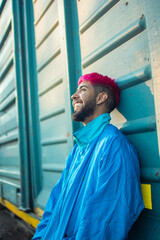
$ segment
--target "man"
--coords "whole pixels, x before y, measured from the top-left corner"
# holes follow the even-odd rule
[[[139,166],[137,155],[135,148],[129,143],[125,137],[117,128],[110,124],[110,112],[118,105],[120,92],[115,82],[108,77],[95,73],[83,75],[79,80],[77,92],[72,96],[74,110],[73,117],[73,121],[81,121],[85,126],[74,134],[76,144],[67,159],[65,168],[59,181],[52,191],[44,212],[43,217],[37,229],[33,239],[54,240],[66,239],[71,240],[122,240],[127,239],[128,232],[144,207],[141,192]]]

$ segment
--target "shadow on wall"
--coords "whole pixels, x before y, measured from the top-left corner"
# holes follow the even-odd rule
[[[152,176],[154,171],[154,169],[159,169],[160,167],[157,136],[156,127],[155,110],[154,105],[154,97],[152,83],[152,79],[146,81],[122,90],[121,93],[121,100],[118,109],[114,111],[111,115],[112,119],[112,123],[116,125],[126,136],[129,140],[136,148],[138,152],[140,162],[141,172],[141,182],[150,184],[154,181],[158,181],[158,177],[156,175]],[[154,211],[158,211],[156,203],[153,210],[144,209],[139,218],[133,226],[129,234],[128,240],[156,239],[153,237],[157,236],[159,229],[157,221],[151,219],[147,216],[152,214],[157,215]],[[152,197],[153,193],[158,186],[155,182],[154,188],[152,183]],[[146,230],[144,233],[144,228]]]
[[[154,104],[154,97],[153,93],[152,80],[148,80],[148,81],[132,86],[121,91],[121,100],[118,109],[114,111],[111,115],[112,119],[112,123],[118,127],[126,136],[133,145],[137,148],[140,160],[141,167],[160,167],[158,164],[159,155],[158,150],[158,145],[156,127],[155,113]]]

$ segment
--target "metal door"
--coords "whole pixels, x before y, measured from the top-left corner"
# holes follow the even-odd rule
[[[43,209],[49,196],[51,190],[58,180],[64,168],[66,158],[73,145],[72,136],[72,128],[70,102],[69,84],[68,73],[68,62],[66,44],[65,19],[64,18],[64,4],[62,0],[48,1],[41,0],[39,1],[34,1],[35,34],[36,40],[37,69],[38,79],[39,110],[40,129],[41,141],[42,171],[42,189],[35,203],[35,210],[39,215],[39,210]]]
[[[131,233],[129,239],[159,239],[160,233],[159,227],[160,213],[160,190],[159,185],[160,177],[160,163],[159,148],[160,140],[159,136],[160,132],[159,124],[160,104],[160,94],[158,93],[160,89],[160,78],[158,74],[159,68],[159,50],[160,45],[158,28],[159,30],[160,15],[159,13],[160,5],[159,1],[150,1],[146,0],[142,1],[135,0],[129,1],[120,0],[99,1],[93,0],[83,1],[77,1],[78,10],[81,52],[82,58],[82,73],[97,72],[108,75],[116,80],[121,89],[121,99],[119,107],[111,115],[113,124],[117,126],[137,148],[139,154],[141,169],[142,192],[146,208]]]
[[[0,192],[1,198],[5,198],[20,207],[19,196],[21,186],[20,181],[20,165],[19,142],[19,134],[17,114],[17,101],[16,96],[15,73],[14,48],[14,37],[13,24],[12,5],[12,1],[1,1],[0,16],[1,14],[0,25]]]
[[[31,1],[27,1],[27,7],[24,1],[1,0],[0,14],[1,16],[0,22],[1,26],[0,27],[1,34],[0,35],[0,63],[1,61],[0,70],[0,145],[0,188],[1,202],[9,201],[20,208],[26,211],[32,209],[33,205],[33,201],[36,196],[40,188],[40,171],[38,167],[40,163],[39,144],[38,111],[38,103],[36,97],[36,90],[37,78],[34,49],[34,39],[33,16],[33,7]],[[35,159],[37,162],[35,171]]]
[[[160,57],[160,37],[159,32],[160,12],[160,2],[156,0],[152,1],[146,0],[141,1],[135,0],[130,1],[118,0],[39,0],[11,1],[2,0],[0,10],[1,19],[0,56],[1,60],[0,77],[0,165],[1,196],[5,194],[5,198],[24,209],[31,209],[39,215],[44,208],[52,188],[56,183],[60,176],[65,164],[65,160],[73,146],[72,131],[76,130],[78,126],[71,121],[71,109],[70,96],[77,88],[77,80],[82,73],[97,72],[108,75],[116,80],[121,89],[121,101],[119,107],[112,114],[112,123],[117,126],[136,147],[139,154],[141,172],[142,192],[146,208],[130,233],[129,239],[159,239],[160,234],[159,230],[160,210],[159,204],[160,198],[159,182],[160,178],[160,123],[159,119],[160,113],[160,79],[159,75]],[[34,28],[33,25],[33,7],[34,9]],[[35,35],[35,47],[34,44],[34,33]],[[21,197],[20,205],[18,202]]]

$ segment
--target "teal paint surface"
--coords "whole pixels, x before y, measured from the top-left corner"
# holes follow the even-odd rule
[[[24,52],[24,36],[22,26],[24,20],[23,17],[21,5],[18,1],[13,1],[13,21],[14,31],[15,53],[15,67],[17,94],[18,115],[19,131],[19,147],[20,155],[21,187],[21,192],[22,198],[21,205],[21,209],[26,209],[26,210],[30,209],[30,194],[29,163],[29,158],[28,137],[28,131],[27,133],[28,125],[26,103],[27,99],[25,71],[25,64],[24,57],[25,59],[25,54],[21,55],[22,52]]]
[[[26,91],[26,101],[27,123],[28,145],[28,151],[29,155],[27,163],[29,168],[28,172],[29,176],[28,182],[29,186],[30,197],[29,202],[30,200],[30,208],[33,208],[35,199],[40,191],[42,186],[42,180],[41,160],[40,137],[39,111],[38,100],[37,72],[36,69],[37,68],[36,61],[35,43],[34,26],[33,6],[31,0],[23,1],[22,8],[23,24],[22,28],[24,29],[23,36],[24,34],[24,43],[25,45],[24,50],[25,52],[24,57],[25,55],[24,63],[25,67],[24,72],[24,76]]]
[[[0,36],[0,140],[0,183],[1,195],[18,206],[34,211],[37,206],[43,209],[49,196],[51,189],[56,183],[60,176],[65,165],[65,160],[73,145],[72,132],[79,128],[80,124],[73,123],[71,119],[72,109],[70,98],[77,88],[77,81],[81,74],[97,72],[108,75],[115,79],[121,90],[121,101],[119,107],[111,115],[112,123],[118,127],[136,147],[139,155],[141,170],[141,182],[151,184],[153,210],[145,210],[129,234],[129,239],[145,240],[158,239],[160,235],[158,229],[160,218],[159,202],[160,198],[159,182],[160,156],[160,125],[159,118],[160,114],[159,75],[160,55],[159,51],[160,47],[159,25],[160,17],[160,4],[158,0],[151,1],[147,0],[120,1],[116,0],[107,1],[103,0],[74,1],[33,1],[18,1],[9,1],[2,0],[0,8],[1,21]]]
[[[73,63],[74,54],[69,51],[67,43],[67,38],[68,36],[64,27],[66,26],[65,19],[65,14],[64,1],[52,1],[54,2],[44,1],[43,6],[37,2],[34,3],[35,31],[37,64],[38,84],[39,106],[40,132],[41,139],[40,139],[42,158],[42,163],[41,167],[42,171],[42,187],[40,192],[35,201],[35,207],[39,207],[44,208],[46,202],[47,196],[49,196],[51,188],[56,184],[64,168],[66,158],[73,145],[72,134],[71,108],[70,101],[70,79],[71,69],[69,69],[69,62]],[[77,63],[72,64],[72,76],[76,74]]]
[[[21,187],[20,180],[20,165],[19,142],[19,133],[17,117],[16,89],[15,80],[15,73],[14,50],[14,35],[12,17],[12,1],[1,1],[0,12],[0,185],[1,191],[0,196],[8,200],[16,205],[20,206],[21,202],[17,202],[17,195],[20,191]]]
[[[77,2],[80,27],[80,39],[82,62],[82,74],[96,71],[114,78],[121,89],[121,99],[119,107],[111,115],[112,123],[121,129],[130,141],[136,146],[139,155],[141,170],[141,179],[142,183],[151,184],[151,189],[153,209],[149,210],[145,209],[137,223],[134,226],[129,236],[129,239],[159,239],[159,230],[157,229],[160,219],[160,214],[158,201],[160,200],[159,181],[158,175],[160,171],[159,158],[159,138],[157,138],[159,126],[159,120],[157,123],[157,116],[159,116],[159,104],[157,91],[159,91],[158,83],[159,79],[157,76],[158,66],[154,63],[159,60],[159,55],[153,46],[153,38],[156,42],[158,50],[159,42],[158,37],[153,37],[158,27],[156,23],[159,22],[159,13],[157,13],[159,6],[159,2],[154,0],[155,8],[151,6],[151,1],[134,1],[107,1],[112,3],[112,7],[106,7],[107,4],[95,1]],[[156,61],[152,60],[153,51]],[[155,89],[155,83],[158,88]],[[154,11],[157,14],[154,16]],[[158,115],[155,114],[158,110]]]
[[[69,70],[69,81],[70,95],[72,95],[75,93],[78,86],[78,80],[82,74],[81,65],[81,55],[80,48],[79,29],[78,14],[77,9],[77,5],[76,1],[71,1],[73,0],[66,1],[64,0],[65,18],[66,37],[67,45],[68,66]],[[73,132],[74,132],[81,127],[80,123],[76,122],[72,122],[73,128]],[[71,104],[71,109],[73,114],[73,108]]]

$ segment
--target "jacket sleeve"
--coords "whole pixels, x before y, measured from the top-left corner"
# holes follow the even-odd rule
[[[49,198],[45,208],[43,216],[40,222],[37,227],[36,231],[32,239],[33,240],[38,240],[42,239],[42,235],[43,237],[48,223],[51,216],[52,210],[53,210],[56,203],[58,199],[65,180],[67,170],[65,168],[62,174],[60,179],[57,184],[56,184],[52,190]]]
[[[100,162],[99,175],[95,192],[88,201],[86,205],[78,231],[75,237],[76,240],[124,240],[127,236],[130,229],[132,225],[135,221],[144,207],[144,206],[141,194],[139,166],[136,152],[134,150],[129,144],[129,143],[122,140],[115,139],[110,146],[104,145],[103,151],[105,152]]]

